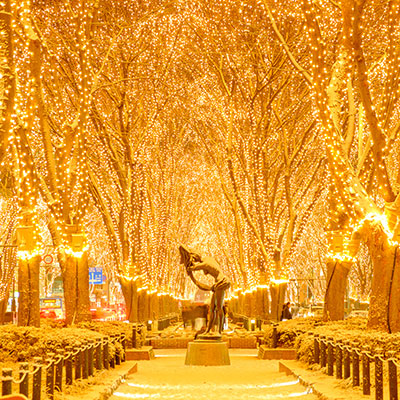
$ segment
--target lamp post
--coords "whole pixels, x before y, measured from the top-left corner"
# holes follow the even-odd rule
[[[78,311],[79,297],[79,259],[82,257],[86,241],[85,237],[83,233],[71,233],[71,247],[75,261],[75,316]]]
[[[18,324],[25,325],[35,325],[39,326],[40,322],[39,315],[39,264],[33,262],[33,268],[31,271],[30,259],[39,254],[35,247],[36,247],[35,232],[34,226],[30,225],[19,225],[16,229],[16,241],[18,250],[17,252],[19,276],[18,281],[18,289],[20,294],[19,298],[18,313]],[[15,301],[14,296],[12,301]],[[26,267],[24,266],[26,262]]]

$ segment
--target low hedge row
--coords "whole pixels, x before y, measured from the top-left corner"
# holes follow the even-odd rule
[[[129,324],[96,322],[81,324],[70,327],[61,327],[50,323],[42,322],[41,328],[31,327],[20,327],[13,325],[6,325],[0,326],[0,358],[1,362],[20,362],[31,361],[35,357],[41,357],[45,358],[48,353],[53,352],[57,349],[64,349],[68,346],[78,346],[90,339],[96,339],[113,334],[125,333],[132,337],[131,329],[129,329]],[[116,348],[122,353],[122,348],[118,342],[116,345],[110,345],[110,357],[114,356]]]
[[[289,348],[296,348],[299,360],[306,362],[312,362],[314,355],[313,336],[309,332],[330,337],[357,344],[357,346],[368,346],[373,350],[379,347],[383,352],[394,351],[400,354],[400,333],[391,334],[376,330],[371,329],[367,329],[367,322],[366,318],[355,317],[340,321],[336,321],[324,322],[320,319],[314,318],[307,318],[284,321],[280,322],[277,327],[278,347]],[[273,325],[266,327],[264,338],[264,342],[272,348],[272,339]]]

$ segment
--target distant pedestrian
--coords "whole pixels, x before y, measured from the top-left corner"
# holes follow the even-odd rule
[[[290,302],[286,302],[283,307],[281,316],[280,320],[287,320],[292,319],[292,315],[290,309]]]

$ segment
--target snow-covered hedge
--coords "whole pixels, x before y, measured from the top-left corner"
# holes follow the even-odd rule
[[[62,327],[49,323],[42,322],[41,328],[31,327],[18,327],[14,325],[6,325],[0,326],[0,358],[1,362],[13,362],[30,361],[35,357],[45,357],[48,353],[53,352],[57,349],[64,349],[68,346],[79,346],[89,339],[95,339],[113,334],[124,333],[129,334],[129,325],[121,323],[94,323],[82,324],[71,327]],[[121,345],[117,342],[116,346],[110,344],[110,357],[114,356],[116,349],[122,354],[123,350]],[[130,332],[130,338],[133,336]]]
[[[354,343],[358,347],[369,346],[372,352],[379,347],[385,352],[393,350],[400,353],[400,333],[391,334],[366,328],[367,319],[358,317],[339,321],[324,322],[319,319],[313,318],[296,319],[287,321],[280,322],[277,328],[278,340],[278,347],[289,347],[296,348],[299,359],[306,362],[312,362],[314,355],[313,356],[314,348],[313,343],[314,337],[309,332],[327,337],[331,337],[336,340],[340,339],[346,342]],[[267,345],[272,346],[272,337],[273,325],[267,327],[264,338]]]

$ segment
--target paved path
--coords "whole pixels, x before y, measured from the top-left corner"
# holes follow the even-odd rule
[[[139,361],[138,366],[138,372],[134,374],[116,390],[110,400],[136,399],[185,400],[189,399],[202,400],[262,400],[296,398],[300,400],[307,399],[317,399],[316,395],[308,393],[307,389],[303,386],[292,376],[287,376],[283,373],[278,372],[278,362],[256,359],[256,350],[230,349],[231,365],[218,367],[184,366],[185,350],[155,350],[156,359],[149,361]]]

